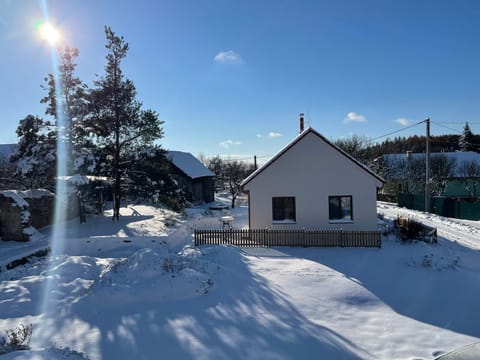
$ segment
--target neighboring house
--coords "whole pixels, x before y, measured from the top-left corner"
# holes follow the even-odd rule
[[[381,193],[395,195],[400,193],[419,194],[424,194],[425,172],[425,153],[409,153],[399,154],[387,154],[382,156],[382,165],[384,169],[386,183]],[[444,157],[454,164],[454,168],[451,177],[445,179],[446,183],[445,191],[442,195],[448,197],[454,197],[471,196],[475,192],[476,197],[480,195],[480,189],[472,189],[476,182],[480,185],[480,153],[472,152],[458,152],[442,152],[430,154],[431,164],[430,175],[434,176],[433,164],[436,157]]]
[[[368,168],[337,147],[311,127],[302,132],[281,151],[242,182],[242,188],[248,194],[249,208],[249,225],[251,229],[315,229],[352,231],[353,230],[377,230],[376,198],[378,189],[383,186],[384,180]]]
[[[171,161],[173,169],[173,176],[177,181],[179,186],[185,193],[187,200],[193,203],[211,202],[214,201],[214,173],[212,172],[190,153],[178,151],[168,151],[167,158]]]

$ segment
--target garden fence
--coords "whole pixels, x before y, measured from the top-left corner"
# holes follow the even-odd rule
[[[194,240],[195,246],[204,245],[215,245],[228,244],[243,247],[279,247],[283,246],[290,247],[381,247],[381,235],[379,231],[368,231],[316,230],[281,230],[259,229],[227,229],[223,230],[213,229],[196,229],[194,232]]]

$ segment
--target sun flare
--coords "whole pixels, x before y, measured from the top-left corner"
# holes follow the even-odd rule
[[[54,28],[51,24],[47,23],[44,24],[39,28],[41,37],[52,45],[52,46],[56,44],[60,37],[60,34],[57,29]]]

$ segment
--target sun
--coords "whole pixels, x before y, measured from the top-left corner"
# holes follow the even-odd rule
[[[45,40],[50,43],[51,46],[54,46],[60,38],[60,34],[57,29],[50,24],[49,23],[45,23],[41,25],[39,29],[41,37]]]

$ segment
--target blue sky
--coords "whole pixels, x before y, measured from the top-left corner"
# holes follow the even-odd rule
[[[50,21],[61,31],[63,42],[79,49],[78,75],[90,85],[96,74],[102,74],[105,62],[104,24],[129,41],[130,50],[124,65],[125,74],[133,80],[144,107],[156,110],[165,122],[165,137],[161,142],[166,148],[210,155],[222,154],[240,158],[273,155],[298,133],[298,113],[305,112],[306,123],[331,139],[357,134],[372,138],[394,131],[429,116],[434,122],[460,131],[467,120],[475,134],[480,132],[480,1],[340,0],[336,1],[226,0],[130,1],[56,0],[46,2]],[[51,69],[50,49],[35,31],[35,21],[44,19],[41,1],[0,0],[0,120],[1,126],[0,143],[16,142],[15,127],[28,113],[44,116],[45,106],[39,102],[45,93],[40,86]],[[397,135],[424,134],[424,126],[418,126]],[[454,133],[434,123],[432,133]]]

